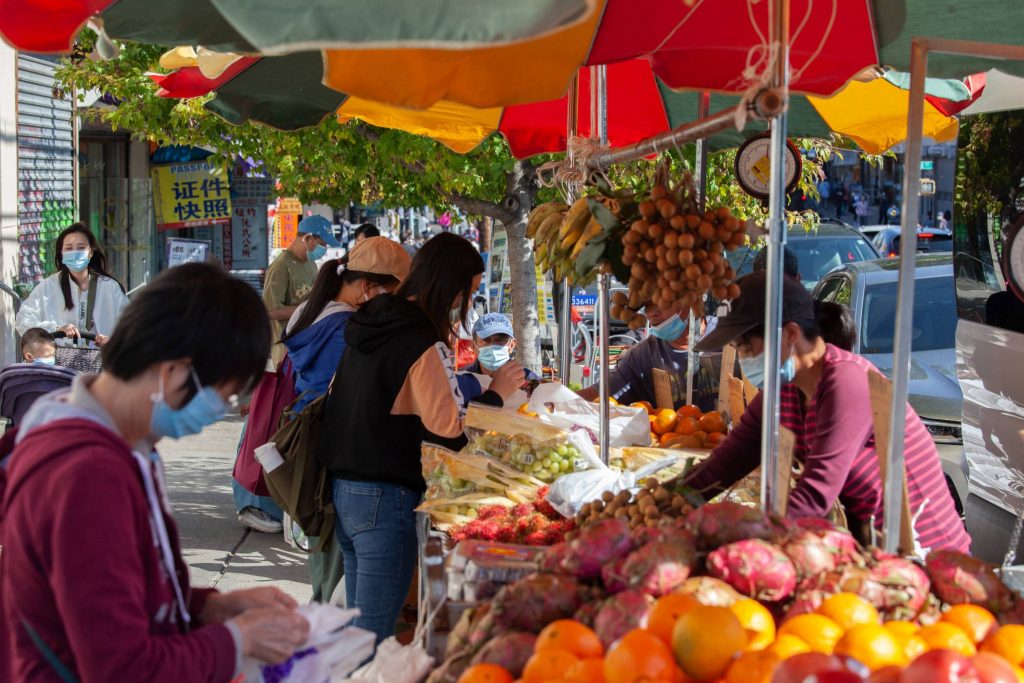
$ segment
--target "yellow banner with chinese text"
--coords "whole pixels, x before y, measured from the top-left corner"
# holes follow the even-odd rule
[[[158,229],[163,230],[223,224],[229,224],[231,220],[231,202],[227,168],[222,165],[203,161],[153,166],[152,173],[154,192],[154,202]]]

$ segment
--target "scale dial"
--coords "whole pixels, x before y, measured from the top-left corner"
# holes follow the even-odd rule
[[[749,139],[738,150],[735,161],[735,173],[740,186],[747,194],[762,200],[768,200],[771,167],[770,156],[770,135],[764,134]],[[802,165],[801,154],[794,144],[787,139],[785,159],[785,184],[787,193],[796,187],[800,177]]]
[[[1024,215],[1011,226],[1006,235],[1002,258],[1003,262],[1003,270],[1009,287],[1020,300],[1024,301]]]

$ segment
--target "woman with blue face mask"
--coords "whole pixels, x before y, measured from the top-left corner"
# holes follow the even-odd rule
[[[253,288],[211,264],[186,264],[164,272],[144,289],[128,307],[105,348],[102,373],[77,376],[70,389],[39,398],[19,425],[5,463],[0,532],[4,560],[0,568],[0,631],[5,645],[0,656],[0,680],[21,681],[68,680],[97,681],[231,681],[239,675],[242,655],[273,663],[287,660],[306,639],[308,625],[291,598],[274,588],[257,588],[226,593],[192,587],[165,492],[162,466],[154,445],[162,439],[195,435],[224,416],[232,397],[261,377],[269,350],[269,320]]]
[[[814,302],[805,288],[793,279],[783,278],[781,365],[777,368],[781,382],[780,423],[796,435],[795,459],[803,467],[796,486],[789,495],[787,513],[790,518],[827,517],[838,500],[843,505],[851,531],[867,544],[871,537],[871,520],[880,528],[884,516],[882,483],[875,441],[868,375],[880,372],[869,361],[826,341]],[[904,446],[909,503],[914,518],[915,544],[924,552],[937,547],[968,551],[971,541],[956,511],[933,439],[911,406],[907,404]],[[734,343],[745,378],[760,389],[765,379],[765,272],[751,274],[739,282],[741,293],[714,331],[697,346],[713,350]],[[710,497],[727,488],[761,465],[762,399],[758,393],[725,440],[684,482]]]
[[[51,333],[60,331],[68,335],[56,343],[67,346],[74,343],[80,332],[96,334],[96,344],[100,346],[106,343],[128,301],[122,286],[107,270],[106,258],[92,232],[83,223],[75,223],[61,232],[55,241],[54,262],[57,272],[38,284],[21,306],[15,320],[16,329],[20,335],[32,328],[41,328]]]
[[[631,347],[619,358],[609,374],[610,383],[609,395],[622,404],[641,402],[657,405],[653,375],[654,368],[664,370],[669,376],[674,408],[678,409],[685,403],[689,360],[690,332],[688,326],[689,310],[664,310],[653,303],[648,303],[643,310],[650,324],[650,334],[646,339]],[[704,411],[715,410],[717,401],[720,360],[717,354],[701,356],[694,372],[693,403]],[[599,395],[599,385],[595,384],[579,392],[580,396],[588,400],[595,400]],[[713,320],[699,319],[704,332],[713,324]]]

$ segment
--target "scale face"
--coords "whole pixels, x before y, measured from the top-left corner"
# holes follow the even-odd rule
[[[767,200],[769,196],[770,172],[771,168],[770,155],[770,135],[765,134],[749,139],[738,150],[735,161],[735,173],[740,186],[747,194],[762,200]],[[787,193],[797,186],[802,166],[801,154],[794,144],[787,139],[785,159],[785,184]]]
[[[1018,298],[1024,301],[1024,216],[1010,228],[1006,237],[1003,254],[1003,269],[1008,281],[1010,288]]]

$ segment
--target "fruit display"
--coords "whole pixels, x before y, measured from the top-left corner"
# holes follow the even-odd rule
[[[651,437],[652,445],[665,448],[688,449],[712,449],[723,441],[727,432],[727,424],[724,416],[718,411],[703,412],[695,406],[683,406],[678,411],[669,409],[657,409],[647,402],[637,402],[629,407],[642,408],[647,411],[651,427]]]
[[[463,524],[451,527],[448,531],[450,538],[456,542],[469,539],[538,546],[553,545],[563,540],[566,534],[575,529],[575,521],[565,519],[549,504],[541,497],[538,501],[516,505],[490,505],[477,508],[472,519]]]
[[[558,281],[566,277],[572,285],[584,286],[593,281],[598,271],[598,265],[605,260],[606,246],[611,229],[616,223],[613,213],[619,209],[617,201],[606,197],[589,197],[583,196],[568,207],[560,202],[549,202],[534,208],[528,219],[526,236],[534,240],[536,262],[542,270],[551,270]]]
[[[517,469],[507,466],[496,460],[464,449],[460,454],[432,444],[424,444],[421,450],[421,464],[424,478],[427,484],[424,501],[459,498],[468,494],[481,493],[504,496],[514,503],[528,502],[537,498],[539,491],[546,483]]]
[[[627,322],[631,328],[639,328],[647,322],[639,311],[649,301],[665,310],[692,310],[696,316],[703,316],[705,297],[709,294],[718,300],[733,299],[739,295],[739,288],[734,282],[736,274],[724,254],[744,245],[747,240],[745,223],[732,215],[728,206],[698,212],[692,182],[687,179],[672,189],[663,178],[654,184],[649,195],[636,204],[636,215],[620,215],[620,220],[629,227],[622,234],[621,263],[628,271],[628,294],[619,292],[613,297],[611,313],[614,318]]]
[[[626,523],[630,529],[657,527],[663,519],[681,518],[693,508],[688,504],[683,492],[665,486],[650,478],[641,490],[634,494],[627,490],[615,494],[605,491],[601,498],[583,505],[576,517],[576,524],[581,527],[593,524],[609,519],[619,519]]]
[[[483,453],[508,466],[530,475],[543,482],[550,483],[562,475],[588,469],[590,465],[589,461],[582,455],[578,444],[559,440],[540,442],[526,435],[507,436],[493,432],[484,432],[470,443],[467,450]]]
[[[601,518],[583,525],[565,541],[544,550],[538,572],[502,588],[482,615],[474,617],[467,640],[429,677],[432,683],[492,680],[550,683],[572,681],[695,683],[803,683],[963,681],[994,683],[1024,681],[1024,626],[1017,625],[1020,600],[992,584],[993,568],[963,554],[943,550],[924,568],[910,560],[860,547],[848,533],[820,520],[792,522],[731,503],[708,504],[682,517],[663,518],[653,526],[632,527],[624,517]],[[817,600],[805,600],[812,590]]]

